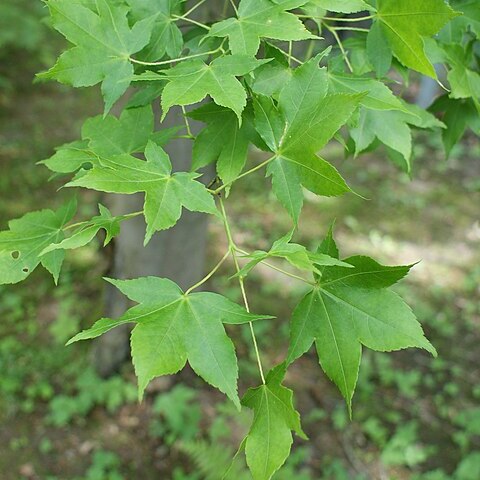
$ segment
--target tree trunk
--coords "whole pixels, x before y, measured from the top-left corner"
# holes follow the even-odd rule
[[[147,246],[143,248],[143,240],[145,232],[145,224],[142,216],[123,223],[121,232],[115,243],[114,263],[111,275],[115,278],[134,278],[151,275],[170,278],[183,288],[187,288],[199,280],[204,273],[208,220],[207,215],[189,212],[184,209],[181,219],[176,226],[167,231],[156,233]],[[116,371],[129,354],[129,337],[130,327],[125,324],[101,336],[95,343],[93,349],[94,366],[100,375],[107,376]],[[170,156],[174,170],[188,171],[191,164],[192,143],[188,140],[180,139],[171,142],[165,149]],[[110,204],[113,215],[142,210],[143,194],[115,196]],[[109,284],[106,288],[106,316],[117,317],[129,307],[129,302],[119,291]],[[223,10],[224,0],[214,0],[196,11],[198,21],[205,21],[209,18],[217,18]],[[180,109],[172,109],[161,128],[167,128],[185,123]],[[194,132],[199,129],[199,125],[191,124]],[[212,176],[207,173],[204,177],[207,183]]]

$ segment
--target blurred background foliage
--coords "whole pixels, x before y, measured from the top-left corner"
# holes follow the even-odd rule
[[[349,422],[341,397],[320,371],[314,355],[305,356],[293,366],[286,380],[297,391],[297,405],[311,443],[297,442],[286,467],[275,477],[281,480],[349,479],[472,480],[480,479],[480,265],[479,261],[480,147],[474,136],[464,138],[446,163],[439,136],[417,134],[412,178],[396,170],[381,151],[345,161],[341,145],[332,145],[328,154],[367,202],[352,195],[334,199],[308,197],[299,231],[305,244],[316,245],[327,226],[336,216],[339,242],[346,253],[369,253],[387,263],[408,263],[424,259],[398,290],[414,307],[440,357],[436,360],[414,350],[387,354],[365,351],[354,407],[354,420]],[[101,276],[109,270],[109,259],[91,245],[70,255],[66,274],[56,289],[47,273],[37,270],[24,284],[0,287],[0,476],[1,480],[34,479],[116,480],[129,479],[219,480],[229,465],[250,421],[248,411],[239,418],[233,406],[187,371],[176,377],[154,381],[143,404],[137,403],[135,380],[130,362],[112,377],[102,380],[91,367],[91,350],[88,344],[64,348],[64,340],[102,314],[103,305]],[[2,0],[0,7],[0,226],[34,208],[54,206],[61,196],[45,169],[34,164],[52,154],[53,147],[76,138],[83,119],[101,110],[98,92],[87,90],[74,91],[55,84],[32,84],[35,73],[50,63],[62,45],[49,28],[41,2],[30,0]],[[237,234],[247,247],[266,248],[289,228],[289,219],[276,205],[265,180],[257,176],[232,193]],[[301,287],[260,268],[247,282],[254,309],[274,313],[280,323],[262,323],[258,331],[267,367],[281,361],[274,352],[283,351],[287,341],[287,320]],[[236,339],[243,378],[255,378],[247,331]],[[209,287],[237,300],[240,294],[229,280],[231,272],[225,271]],[[211,224],[209,256],[224,250],[220,224]],[[231,465],[228,478],[241,480],[250,478],[240,458]],[[93,215],[98,195],[86,192],[83,204],[87,215]]]

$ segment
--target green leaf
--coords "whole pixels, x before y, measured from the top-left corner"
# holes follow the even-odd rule
[[[471,48],[464,48],[460,45],[453,44],[444,46],[443,48],[447,55],[451,68],[447,74],[447,78],[451,87],[451,92],[450,97],[456,99],[461,99],[472,98],[479,106],[478,108],[480,112],[480,74],[469,67],[474,64],[473,59],[474,55],[472,53]]]
[[[154,126],[154,118],[151,105],[142,107],[126,109],[122,113],[119,119],[111,115],[105,117],[99,116],[87,119],[82,128],[82,139],[89,140],[89,149],[98,155],[106,157],[122,154],[129,154],[143,151],[149,139],[151,138]]]
[[[149,142],[145,151],[146,161],[127,155],[121,155],[106,159],[101,158],[98,164],[91,169],[81,173],[66,186],[78,186],[110,193],[117,193],[130,194],[138,192],[145,192],[144,213],[147,225],[145,243],[147,243],[155,232],[169,228],[176,224],[181,215],[182,206],[189,210],[213,214],[218,214],[213,197],[209,194],[204,185],[197,181],[198,174],[181,172],[173,174],[171,164],[167,154],[153,142]]]
[[[382,33],[392,49],[393,53],[403,65],[436,79],[436,74],[433,66],[425,54],[423,37],[430,37],[438,33],[445,24],[459,14],[453,11],[451,7],[442,0],[404,0],[400,2],[396,0],[377,0],[377,20],[380,24]]]
[[[55,154],[48,159],[40,161],[39,163],[44,165],[52,171],[58,173],[71,173],[83,168],[90,168],[98,159],[97,155],[88,149],[88,141],[84,140],[80,140],[69,143],[57,148]]]
[[[390,351],[413,347],[423,348],[436,356],[436,350],[425,337],[421,327],[411,310],[398,295],[386,288],[397,282],[407,274],[411,266],[390,267],[381,265],[369,257],[355,256],[344,260],[352,265],[354,269],[345,269],[334,266],[324,267],[321,280],[316,287],[303,298],[292,314],[289,349],[286,363],[291,363],[310,349],[311,345],[315,342],[320,364],[329,378],[336,384],[346,401],[350,414],[352,399],[358,376],[362,345],[377,351]],[[337,251],[331,230],[320,247],[320,251],[330,251],[332,255]]]
[[[74,199],[55,212],[51,210],[44,210],[28,213],[22,217],[9,222],[9,230],[0,232],[0,284],[11,284],[23,281],[41,264],[51,273],[57,284],[65,253],[61,251],[42,253],[45,247],[63,240],[64,236],[63,228],[71,219],[74,215],[76,210],[76,200]]]
[[[443,113],[443,122],[448,127],[442,131],[442,138],[447,158],[449,157],[454,146],[458,143],[465,133],[468,127],[478,135],[480,135],[480,116],[472,101],[456,100],[449,98],[445,95],[441,97],[432,105],[431,110]]]
[[[120,223],[129,216],[112,216],[110,211],[104,206],[99,203],[99,209],[100,215],[94,217],[90,220],[79,225],[77,231],[72,235],[59,243],[51,244],[41,252],[42,255],[51,251],[62,249],[64,250],[71,249],[76,249],[84,246],[91,242],[96,236],[101,229],[105,230],[105,235],[104,246],[108,244],[112,239],[120,233]]]
[[[328,11],[340,13],[354,13],[369,10],[373,8],[362,0],[310,0],[310,3],[324,9]]]
[[[355,75],[329,73],[328,77],[329,81],[329,92],[334,93],[365,93],[365,95],[361,100],[361,104],[367,108],[378,110],[405,110],[401,102],[386,85],[381,82],[371,78],[354,76]]]
[[[153,28],[151,37],[152,41],[141,51],[140,56],[143,60],[152,62],[161,59],[166,53],[170,58],[175,58],[179,56],[183,49],[183,40],[182,33],[175,22],[173,15],[181,15],[181,6],[185,0],[126,0],[131,8],[130,14],[136,23],[147,19],[153,22]]]
[[[371,26],[367,36],[367,40],[366,44],[367,50],[367,55],[370,62],[378,77],[384,77],[388,72],[392,63],[392,50],[389,45],[384,36],[381,23],[375,21]]]
[[[300,183],[317,195],[334,196],[350,191],[349,187],[335,168],[330,164],[316,155],[348,120],[356,108],[363,95],[327,95],[328,87],[328,77],[325,69],[317,67],[321,54],[295,70],[291,80],[282,91],[279,98],[279,107],[283,117],[284,127],[280,138],[280,125],[275,107],[265,103],[266,113],[256,108],[256,126],[259,133],[277,156],[270,164],[266,174],[273,175],[273,188],[274,192],[296,223],[303,203]]]
[[[285,365],[281,364],[270,371],[266,379],[266,383],[256,388],[250,388],[242,399],[242,405],[254,410],[254,419],[245,443],[246,459],[254,480],[270,480],[275,472],[282,466],[289,455],[293,440],[291,431],[293,431],[302,438],[307,439],[301,427],[299,414],[295,409],[293,403],[293,392],[281,384],[285,375]]]
[[[269,0],[241,0],[238,9],[238,18],[229,18],[213,25],[209,32],[209,36],[220,37],[228,37],[230,49],[234,55],[245,55],[254,56],[258,52],[261,38],[268,38],[287,41],[301,40],[313,37],[300,20],[293,14],[286,11],[304,4],[307,0],[287,1],[278,1],[274,3]]]
[[[159,145],[167,143],[177,132],[180,126],[153,132],[154,121],[151,105],[141,107],[124,109],[119,119],[111,115],[105,116],[98,116],[87,119],[82,128],[82,140],[70,143],[58,148],[56,153],[49,159],[40,162],[53,171],[59,173],[71,173],[83,168],[87,169],[98,163],[98,156],[109,157],[121,154],[142,153],[150,139]]]
[[[75,87],[87,87],[102,82],[102,91],[105,102],[105,112],[109,111],[112,106],[128,88],[134,72],[133,67],[129,60],[129,56],[144,48],[149,42],[153,22],[149,19],[136,23],[131,30],[127,20],[128,8],[120,4],[112,5],[108,0],[96,0],[95,12],[80,3],[69,0],[48,0],[47,5],[49,9],[54,27],[71,42],[74,46],[61,55],[53,68],[38,77],[43,78],[52,78]]]
[[[287,211],[297,225],[304,200],[300,177],[297,170],[296,166],[284,158],[280,157],[268,164],[267,172],[267,176],[272,176],[272,190],[279,201]]]
[[[217,173],[225,185],[235,180],[244,168],[247,158],[248,147],[254,131],[250,121],[245,121],[247,111],[244,111],[242,125],[239,125],[236,114],[229,109],[210,103],[190,113],[190,117],[207,123],[207,127],[202,130],[196,137],[193,148],[192,170],[196,170],[217,160]]]
[[[333,267],[325,269],[321,281],[321,285],[332,285],[335,283],[345,286],[364,288],[386,288],[392,286],[408,274],[413,265],[399,266],[385,266],[380,264],[371,258],[366,256],[354,256],[344,259],[343,262],[353,267],[349,269],[338,267]]]
[[[244,55],[229,55],[216,59],[208,65],[201,60],[195,59],[183,62],[157,76],[159,79],[166,78],[168,82],[164,89],[162,97],[163,119],[173,105],[189,105],[201,102],[208,94],[217,105],[229,108],[235,112],[240,122],[242,112],[247,103],[247,96],[244,88],[236,77],[244,75],[270,60],[260,60]]]
[[[177,373],[184,367],[187,361],[195,372],[206,381],[224,393],[239,407],[237,388],[238,369],[234,346],[225,331],[223,324],[241,324],[268,317],[249,313],[244,309],[221,295],[205,292],[185,295],[177,285],[168,279],[152,277],[146,277],[133,280],[108,280],[129,298],[139,304],[130,309],[117,319],[100,319],[91,328],[76,335],[68,343],[97,337],[119,325],[129,323],[136,323],[131,338],[132,357],[139,384],[139,394],[141,398],[148,383],[155,377]]]
[[[405,119],[405,114],[397,111],[376,111],[363,108],[360,113],[358,122],[355,127],[350,129],[350,133],[355,143],[355,152],[358,154],[366,149],[373,143],[376,137],[381,142],[396,151],[400,152],[409,166],[412,150],[412,140],[411,131]]]

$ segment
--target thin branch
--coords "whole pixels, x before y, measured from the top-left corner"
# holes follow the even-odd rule
[[[277,157],[277,155],[274,155],[251,169],[238,176],[236,179],[226,183],[219,187],[211,193],[215,194],[218,194],[234,182],[264,167],[265,166]]]
[[[353,68],[347,55],[346,51],[340,38],[334,28],[325,23],[324,25],[327,30],[331,32],[335,39],[341,51],[346,64],[351,73],[353,73]]]
[[[266,266],[283,274],[294,279],[301,281],[310,285],[315,286],[315,282],[312,282],[302,277],[289,272],[270,263],[264,260],[261,260],[260,263],[262,263]],[[237,247],[237,252],[241,253],[243,255],[250,255],[248,252],[244,250]]]
[[[241,271],[237,256],[237,248],[232,236],[231,229],[228,220],[223,200],[224,199],[220,198],[220,205],[229,247],[229,253],[231,253],[237,273]],[[250,329],[259,371],[262,382],[264,384],[266,383],[262,364],[257,341],[252,322],[249,322]],[[246,310],[250,312],[249,304],[246,293],[243,277],[239,276],[238,277],[239,284]]]
[[[187,132],[188,138],[194,138],[194,136],[192,133],[189,120],[187,116],[185,106],[182,105],[181,108]]]
[[[229,256],[231,252],[228,250],[222,258],[208,274],[201,280],[189,288],[185,293],[185,296],[189,294],[194,290],[202,285],[207,281],[216,273],[226,260]]]
[[[188,60],[194,58],[198,58],[198,57],[210,55],[221,51],[221,47],[217,48],[217,49],[205,52],[187,56],[177,58],[158,62],[146,62],[129,57],[129,60],[134,63],[147,66],[156,66],[165,65],[177,62]]]
[[[365,32],[369,32],[369,29],[365,28],[353,27],[345,27],[339,26],[341,27],[331,27],[336,31],[352,31]]]
[[[238,11],[237,7],[234,2],[234,0],[230,0],[230,2],[234,10],[237,17],[238,17]]]
[[[208,30],[209,30],[212,28],[207,25],[203,23],[197,21],[193,19],[183,16],[174,15],[172,16],[176,21],[181,20],[183,20],[205,29]]]
[[[88,224],[88,220],[84,221],[75,223],[68,225],[63,228],[64,231],[67,230]],[[144,213],[143,209],[142,211],[139,211],[128,214],[118,216],[126,220],[143,214]]]

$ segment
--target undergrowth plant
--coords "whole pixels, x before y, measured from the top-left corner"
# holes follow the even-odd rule
[[[184,209],[211,215],[223,222],[228,248],[203,279],[184,291],[170,279],[150,277],[126,280],[106,279],[137,305],[115,319],[103,318],[68,342],[95,338],[121,324],[132,324],[131,349],[141,397],[152,378],[179,372],[188,362],[195,373],[227,396],[239,408],[246,407],[255,411],[250,429],[240,446],[254,480],[270,479],[289,456],[294,433],[305,439],[291,390],[283,384],[288,367],[315,345],[321,368],[342,392],[350,415],[363,347],[386,352],[415,346],[437,355],[412,311],[390,287],[407,275],[413,265],[385,266],[366,256],[340,257],[331,227],[315,252],[293,241],[303,205],[305,190],[320,196],[358,195],[332,164],[318,154],[332,141],[339,142],[350,156],[380,148],[402,171],[412,174],[412,129],[441,130],[447,156],[468,128],[480,134],[480,96],[479,55],[480,11],[477,0],[339,0],[225,0],[215,19],[205,23],[198,13],[208,0],[46,0],[52,24],[71,44],[51,69],[37,76],[77,87],[100,85],[106,107],[103,114],[85,121],[80,139],[60,147],[52,157],[41,162],[69,187],[119,194],[145,193],[143,210],[114,216],[101,204],[97,217],[78,219],[76,197],[56,210],[39,210],[9,222],[9,229],[0,233],[0,285],[23,282],[40,264],[58,281],[66,251],[91,243],[103,229],[106,244],[120,232],[121,223],[143,214],[146,222],[145,245],[155,233],[175,226]],[[260,263],[306,284],[309,290],[293,311],[290,322],[290,345],[282,363],[265,373],[255,334],[255,323],[283,321],[249,311],[248,275]],[[247,251],[236,241],[235,226],[228,215],[228,195],[236,183],[252,175],[270,176],[273,193],[291,217],[292,229],[265,251]],[[258,382],[239,398],[237,356],[223,325],[249,325],[258,371]],[[243,306],[219,294],[198,290],[230,259],[233,266],[232,275],[242,294]],[[410,82],[419,72],[436,80],[442,91],[429,112],[410,102]],[[172,172],[172,163],[162,147],[178,137],[191,144],[193,161],[190,172]],[[172,106],[182,110],[184,123],[173,128],[161,128]],[[118,118],[110,113],[111,107],[128,92],[132,92]],[[214,163],[217,176],[202,183],[200,169]],[[251,145],[268,154],[257,164],[248,155]],[[204,128],[194,136],[190,120],[204,122]],[[162,122],[156,122],[152,106],[160,101]],[[288,269],[278,266],[281,260],[288,264]]]

